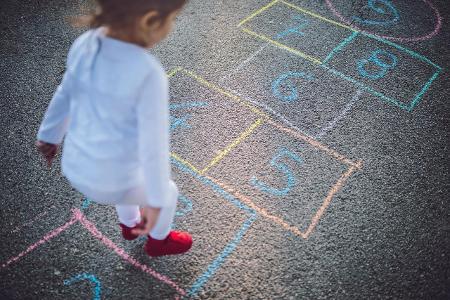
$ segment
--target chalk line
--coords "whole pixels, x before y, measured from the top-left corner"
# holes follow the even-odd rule
[[[94,285],[94,295],[93,300],[101,300],[101,282],[94,275],[85,273],[83,273],[63,281],[64,285],[70,285],[79,281],[87,280],[93,283]]]
[[[46,234],[43,238],[27,247],[28,248],[17,255],[9,259],[1,265],[0,269],[2,269],[17,261],[34,250],[41,245],[46,243],[66,230],[71,226],[78,222],[96,238],[106,246],[111,249],[120,257],[135,267],[158,280],[174,288],[180,295],[185,296],[187,293],[168,277],[155,271],[146,265],[142,264],[132,257],[121,248],[101,233],[92,222],[89,221],[83,214],[80,209],[72,209],[73,214],[71,218],[68,222]]]
[[[49,213],[49,211],[57,207],[55,206],[51,206],[49,209],[37,215],[31,220],[27,222],[17,226],[12,230],[11,229],[10,233],[15,233],[19,231],[25,227],[30,225],[37,221],[37,220],[41,218]]]
[[[11,264],[17,261],[34,250],[41,245],[49,241],[60,234],[60,233],[64,231],[78,221],[77,217],[73,214],[71,218],[68,222],[61,226],[47,233],[43,238],[27,247],[27,249],[21,252],[17,255],[9,259],[4,263],[2,264],[1,268],[5,268]]]
[[[275,111],[270,107],[265,104],[256,101],[251,99],[235,90],[231,88],[227,87],[227,89],[234,93],[246,101],[247,101],[255,105],[268,112],[290,127],[294,129],[311,138],[313,138],[314,137],[310,134],[297,127],[287,119],[281,114]]]
[[[362,93],[364,93],[360,90],[357,90],[355,95],[352,98],[350,102],[348,102],[344,108],[337,117],[336,117],[331,121],[324,127],[323,127],[319,133],[314,136],[315,139],[319,139],[329,131],[335,127],[337,123],[345,117],[350,111],[355,103],[359,100]]]
[[[101,241],[104,245],[111,249],[120,257],[135,267],[142,270],[144,272],[160,281],[165,283],[173,288],[181,295],[186,295],[186,292],[182,289],[174,282],[168,277],[157,272],[150,268],[146,265],[142,264],[135,259],[118,246],[108,238],[101,233],[92,222],[91,222],[78,210],[76,210],[76,214],[78,214],[80,223],[97,239]]]
[[[414,37],[395,37],[383,35],[378,35],[374,33],[368,31],[362,30],[357,26],[353,24],[348,20],[338,11],[334,5],[331,0],[325,0],[326,4],[333,14],[339,18],[341,22],[345,23],[352,26],[352,30],[358,30],[362,32],[375,35],[381,38],[403,42],[408,42],[421,41],[425,40],[430,39],[439,33],[441,29],[442,25],[442,18],[438,10],[431,2],[427,0],[423,0],[426,4],[430,6],[434,12],[437,22],[436,22],[434,30],[426,35]]]
[[[263,45],[259,48],[259,49],[255,51],[246,59],[241,63],[233,70],[220,79],[219,79],[218,83],[220,84],[222,83],[232,75],[240,70],[247,65],[260,53],[271,43],[267,43]]]
[[[356,166],[352,166],[344,173],[342,175],[336,183],[329,192],[322,205],[313,217],[311,222],[308,228],[304,234],[307,239],[317,225],[322,216],[334,197],[336,193],[340,191],[347,180],[355,171],[362,168],[362,163],[363,162],[359,161]]]

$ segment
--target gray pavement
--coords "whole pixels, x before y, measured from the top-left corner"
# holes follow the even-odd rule
[[[87,201],[60,175],[59,158],[51,171],[44,167],[33,146],[37,129],[54,91],[62,77],[68,47],[83,30],[74,28],[66,21],[87,7],[84,1],[2,1],[0,15],[1,127],[0,299],[171,299],[181,296],[208,299],[450,299],[450,212],[449,123],[450,115],[448,70],[450,56],[448,22],[450,13],[447,1],[374,1],[379,13],[370,8],[370,1],[280,1],[246,19],[271,1],[191,1],[179,17],[174,33],[153,50],[170,74],[172,113],[180,122],[173,130],[173,175],[182,193],[174,227],[192,232],[195,246],[187,255],[151,259],[142,252],[143,239],[127,242],[121,238],[114,209]],[[340,17],[352,21],[352,26],[389,38],[390,42],[346,27]]]

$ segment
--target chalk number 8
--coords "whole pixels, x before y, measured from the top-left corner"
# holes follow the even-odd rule
[[[296,179],[291,169],[284,163],[280,160],[285,157],[289,158],[298,163],[303,163],[300,157],[286,149],[282,149],[271,159],[270,165],[274,167],[284,174],[286,181],[285,187],[281,189],[276,188],[272,187],[261,181],[256,177],[252,177],[250,181],[253,186],[257,187],[260,191],[277,196],[284,196],[288,194],[292,187],[294,187],[296,183]]]
[[[359,74],[363,77],[370,78],[368,79],[376,80],[382,78],[386,75],[388,71],[396,67],[398,61],[397,56],[387,51],[378,49],[373,51],[368,59],[363,59],[358,61],[357,63]],[[375,66],[375,68],[371,68],[371,70],[368,70],[369,65]]]

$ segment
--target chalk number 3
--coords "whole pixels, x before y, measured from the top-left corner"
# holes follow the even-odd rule
[[[281,161],[284,158],[288,158],[298,163],[302,163],[302,159],[295,154],[290,151],[285,149],[281,149],[272,159],[269,164],[284,174],[286,182],[285,187],[281,189],[272,187],[261,181],[256,177],[252,177],[250,181],[252,185],[259,189],[261,191],[272,195],[279,196],[284,196],[288,194],[290,190],[294,187],[296,183],[296,179],[291,169],[286,164]]]

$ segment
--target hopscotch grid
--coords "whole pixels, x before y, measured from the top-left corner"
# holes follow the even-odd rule
[[[344,172],[335,184],[331,188],[321,207],[313,217],[310,224],[304,233],[294,226],[289,224],[280,217],[270,214],[264,209],[259,207],[251,200],[247,197],[241,194],[237,194],[234,190],[230,188],[209,176],[204,174],[199,170],[195,168],[184,160],[180,159],[176,155],[172,155],[172,160],[176,161],[195,174],[211,182],[247,204],[250,208],[266,218],[272,221],[298,236],[307,239],[316,226],[319,220],[335,195],[343,186],[347,179],[356,171],[362,169],[362,161],[354,162],[348,159],[344,156],[318,142],[313,138],[302,133],[282,126],[275,122],[268,116],[264,114],[268,118],[262,121],[279,129],[280,131],[285,132],[309,144],[315,148],[323,152],[349,166],[348,170]],[[193,73],[180,68],[180,71],[191,75],[206,82],[210,86],[215,86]],[[235,95],[233,95],[232,99],[238,100],[239,103],[248,106],[253,106]],[[231,94],[218,87],[216,87],[227,95]],[[361,94],[359,90],[356,95],[356,99]]]
[[[325,126],[320,129],[318,133],[311,135],[313,134],[308,133],[296,126],[287,119],[282,115],[274,110],[270,106],[251,99],[235,90],[227,86],[226,89],[237,95],[242,99],[254,105],[259,107],[267,112],[271,114],[289,127],[300,132],[300,133],[314,139],[319,139],[327,132],[333,129],[336,124],[340,120],[350,111],[352,107],[359,99],[362,93],[358,89],[355,95],[345,106],[338,115]],[[261,47],[253,53],[246,59],[236,68],[230,72],[225,76],[219,80],[219,83],[223,83],[225,81],[234,74],[247,65],[256,58],[257,54],[260,54],[266,47],[271,45],[269,42]],[[334,126],[330,126],[331,123]]]
[[[408,105],[400,101],[393,98],[387,96],[382,93],[377,91],[365,84],[361,82],[334,69],[324,65],[322,65],[323,68],[337,76],[342,78],[356,85],[374,95],[389,103],[393,104],[402,109],[407,110],[408,110]]]
[[[238,27],[242,26],[244,24],[252,19],[256,16],[260,14],[264,11],[268,9],[274,5],[278,2],[279,2],[279,0],[275,0],[273,1],[259,9],[247,17],[238,24]]]
[[[234,142],[225,147],[225,149],[221,151],[221,153],[214,158],[204,169],[202,169],[200,174],[204,174],[206,172],[212,167],[222,160],[226,156],[235,148],[252,134],[255,130],[257,128],[263,124],[265,122],[261,119],[259,119],[255,122],[243,132],[241,134]]]
[[[250,198],[218,180],[208,176],[204,176],[213,182],[229,193],[240,199],[250,207],[255,210],[258,214],[280,226],[291,233],[304,239],[308,239],[318,224],[335,195],[343,188],[345,183],[350,177],[353,174],[358,170],[362,169],[362,163],[360,160],[355,166],[351,166],[344,172],[341,175],[333,186],[332,185],[321,205],[312,217],[308,226],[305,231],[301,231],[298,227],[289,223],[282,218],[271,213],[256,204]]]
[[[194,171],[182,162],[172,158],[172,163],[176,165],[180,170],[189,174],[204,184],[210,186],[212,189],[226,200],[230,202],[235,206],[246,213],[248,217],[243,224],[232,240],[227,244],[218,257],[215,258],[213,262],[209,264],[205,271],[195,280],[191,287],[186,293],[190,296],[195,296],[198,292],[209,280],[222,265],[226,259],[238,246],[238,245],[250,227],[257,218],[257,214],[255,210],[243,203],[242,199],[228,192],[208,177]]]
[[[257,37],[278,47],[293,53],[297,55],[314,63],[321,65],[323,62],[319,59],[309,55],[301,51],[288,46],[279,42],[275,41],[269,37],[266,36],[262,34],[257,33],[247,28],[242,28],[243,31],[249,34]]]
[[[341,51],[344,47],[355,39],[359,33],[360,32],[353,32],[350,36],[345,39],[329,53],[325,59],[324,58],[323,64],[327,64],[337,53]]]
[[[219,154],[209,161],[203,169],[198,168],[193,164],[187,160],[183,159],[180,155],[174,152],[171,153],[171,156],[181,162],[188,166],[197,173],[202,174],[218,163],[223,159],[236,147],[252,134],[253,131],[262,124],[268,117],[265,113],[250,105],[246,103],[236,96],[207,81],[196,74],[192,72],[186,70],[180,67],[177,67],[169,73],[170,75],[169,79],[174,76],[179,72],[180,72],[195,80],[199,83],[215,91],[232,99],[239,104],[249,109],[254,113],[262,117],[258,119],[241,133],[239,136],[221,150],[220,149]]]
[[[340,23],[330,19],[324,17],[320,15],[314,13],[310,11],[304,9],[300,7],[290,3],[283,0],[279,1],[288,6],[304,13],[312,16],[317,18],[321,20],[332,24],[336,26],[344,28],[350,30],[354,32],[358,32],[359,31],[351,27]]]
[[[423,87],[422,89],[416,96],[413,100],[407,110],[411,112],[418,104],[424,95],[431,85],[433,81],[437,78],[441,71],[441,69],[440,69],[433,74],[433,75]]]
[[[72,209],[72,216],[69,221],[64,224],[45,234],[43,238],[27,247],[28,248],[17,255],[11,258],[1,265],[0,269],[5,268],[15,262],[16,262],[40,246],[48,242],[52,239],[58,236],[76,223],[80,223],[84,229],[86,229],[94,237],[103,243],[106,247],[110,248],[125,261],[155,278],[156,279],[172,287],[182,296],[186,295],[186,291],[182,289],[174,282],[170,278],[155,271],[149,267],[140,263],[109,239],[100,232],[93,223],[89,221],[79,209]]]
[[[205,82],[210,86],[213,86],[219,89],[227,95],[231,95],[231,97],[228,97],[237,101],[241,104],[251,108],[260,112],[261,115],[264,116],[263,123],[269,123],[274,125],[278,127],[283,131],[288,132],[311,145],[316,148],[326,153],[340,161],[346,164],[358,167],[357,166],[357,163],[354,162],[342,155],[337,153],[336,151],[330,149],[314,139],[314,138],[303,133],[294,131],[294,130],[284,127],[273,121],[271,117],[257,109],[250,103],[246,100],[244,100],[237,96],[227,91],[226,91],[207,81],[190,71],[184,70],[186,69],[181,69],[181,71],[187,74],[191,74],[195,76]],[[178,156],[175,155],[174,158],[180,161]],[[197,168],[197,173],[201,174]]]
[[[387,96],[382,93],[377,91],[363,83],[336,70],[325,65],[339,51],[349,42],[344,41],[330,52],[323,62],[305,53],[273,40],[266,36],[255,32],[242,26],[242,25],[255,17],[263,11],[272,6],[275,2],[264,10],[253,13],[251,18],[247,18],[238,25],[245,32],[270,43],[280,48],[295,54],[303,58],[318,64],[323,67],[328,71],[344,79],[357,85],[361,88],[389,103],[391,103],[404,110],[411,112],[413,108],[417,106],[421,99],[432,83],[437,77],[442,68],[424,56],[417,53],[407,48],[385,39],[376,35],[361,31],[337,22],[326,18],[282,0],[277,1],[304,13],[320,19],[337,26],[353,31],[353,33],[348,39],[351,37],[350,42],[359,34],[366,36],[391,46],[399,50],[407,53],[413,57],[431,65],[438,69],[424,85],[422,89],[413,99],[409,104]]]

